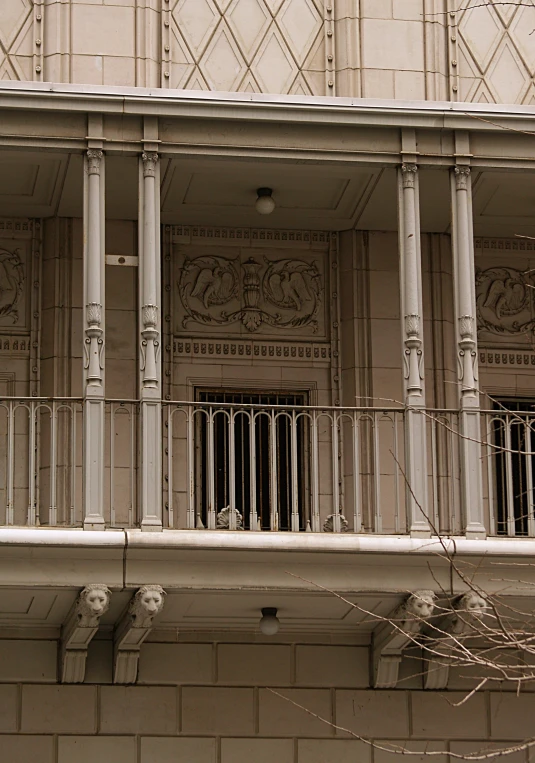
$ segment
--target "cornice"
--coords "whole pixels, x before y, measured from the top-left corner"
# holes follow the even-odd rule
[[[263,122],[290,122],[314,124],[356,124],[387,127],[420,127],[440,129],[467,129],[480,132],[491,132],[515,129],[535,131],[535,107],[529,106],[430,101],[413,101],[310,96],[270,95],[266,94],[205,92],[200,91],[113,87],[31,82],[6,82],[0,82],[0,108],[57,111],[109,113],[182,118],[245,119]]]

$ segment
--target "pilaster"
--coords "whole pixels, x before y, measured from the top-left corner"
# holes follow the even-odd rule
[[[160,185],[159,156],[157,152],[157,125],[149,117],[145,123],[145,150],[139,159],[139,238],[140,246],[139,291],[140,295],[139,342],[139,376],[141,407],[141,524],[142,530],[162,530],[162,463],[161,459],[162,439],[161,407],[162,389],[161,358],[161,275],[160,252]]]
[[[415,163],[405,162],[399,170],[399,228],[400,284],[402,312],[402,344],[404,379],[404,400],[406,407],[405,438],[405,474],[407,482],[406,497],[408,522],[411,535],[429,537],[431,530],[427,516],[427,461],[425,403],[423,339],[421,256],[418,167]]]
[[[482,474],[477,351],[474,262],[472,208],[471,172],[469,165],[459,164],[454,169],[451,175],[452,203],[452,234],[455,294],[456,326],[456,345],[460,418],[461,497],[466,536],[476,538],[484,538],[486,533],[483,522]]]
[[[105,350],[104,287],[105,264],[104,154],[98,140],[89,140],[97,145],[87,150],[84,162],[85,173],[84,192],[84,342],[84,404],[83,481],[84,529],[103,529],[105,523],[103,514],[104,500],[104,427],[105,385],[104,372]]]

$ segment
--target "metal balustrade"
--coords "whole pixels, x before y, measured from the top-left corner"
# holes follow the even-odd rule
[[[180,528],[323,532],[343,532],[401,534],[407,533],[405,459],[405,415],[403,409],[330,407],[177,402],[164,404],[164,420],[166,433],[165,500],[168,527]],[[429,506],[425,508],[436,531],[452,533],[461,531],[461,519],[458,515],[459,489],[457,414],[451,411],[425,412],[429,434],[428,449]]]
[[[355,408],[217,403],[167,402],[163,404],[164,434],[163,451],[164,527],[177,529],[402,534],[407,533],[405,459],[405,413],[403,409]],[[18,398],[0,399],[0,526],[83,526],[82,491],[83,401],[79,399]],[[531,411],[481,411],[481,456],[485,521],[489,534],[535,538],[535,414]],[[104,459],[105,491],[103,512],[107,527],[139,527],[138,484],[139,459],[138,450],[139,401],[106,401]],[[464,521],[460,509],[461,436],[457,411],[427,410],[418,414],[426,417],[428,491],[425,512],[433,531],[454,535],[462,534]]]
[[[484,496],[490,534],[521,537],[535,537],[535,412],[521,410],[509,411],[502,409],[490,411],[483,411],[481,431]]]
[[[0,398],[0,526],[56,526],[77,527],[83,524],[82,495],[83,400],[70,398],[61,399],[27,398]],[[102,455],[105,465],[105,484],[104,515],[108,526],[133,527],[136,523],[137,479],[137,424],[138,402],[105,401],[105,441]]]

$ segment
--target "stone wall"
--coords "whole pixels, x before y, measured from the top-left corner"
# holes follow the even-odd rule
[[[0,29],[0,79],[48,81],[98,85],[151,87],[306,95],[329,95],[381,98],[443,100],[532,104],[534,96],[535,49],[530,34],[535,26],[535,9],[526,4],[476,3],[470,0],[453,14],[446,0],[4,0]]]
[[[454,675],[450,692],[424,692],[416,689],[422,679],[406,677],[418,671],[418,663],[408,661],[403,667],[405,678],[397,691],[379,691],[368,689],[368,649],[342,636],[276,636],[275,643],[265,644],[252,634],[221,634],[222,641],[212,642],[208,634],[180,634],[181,643],[147,643],[142,649],[138,687],[111,686],[111,641],[95,641],[91,647],[85,686],[56,685],[56,641],[1,641],[0,648],[0,740],[3,758],[10,763],[72,763],[192,763],[266,763],[275,759],[281,763],[390,763],[396,756],[373,749],[279,698],[267,686],[329,721],[354,732],[380,741],[396,741],[412,749],[471,751],[495,743],[517,741],[531,735],[535,694],[504,691],[480,693],[458,709],[450,704],[462,698],[466,682]],[[524,752],[510,757],[516,763],[528,761]],[[446,757],[432,758],[445,763]]]

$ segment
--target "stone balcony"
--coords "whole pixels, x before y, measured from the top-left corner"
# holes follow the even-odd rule
[[[214,402],[167,402],[162,405],[161,482],[164,529],[207,531],[220,530],[264,532],[400,535],[411,534],[410,499],[406,449],[408,409],[237,404]],[[0,402],[0,524],[4,527],[84,527],[83,420],[84,402],[80,399],[3,398]],[[533,412],[480,411],[480,475],[483,485],[483,519],[488,536],[535,537],[533,469]],[[423,417],[427,459],[426,504],[418,509],[430,535],[463,536],[467,522],[460,489],[463,453],[458,411],[426,409],[409,413]],[[103,528],[135,529],[140,526],[143,512],[139,487],[139,402],[110,400],[105,403],[104,449],[99,453],[104,479]]]

